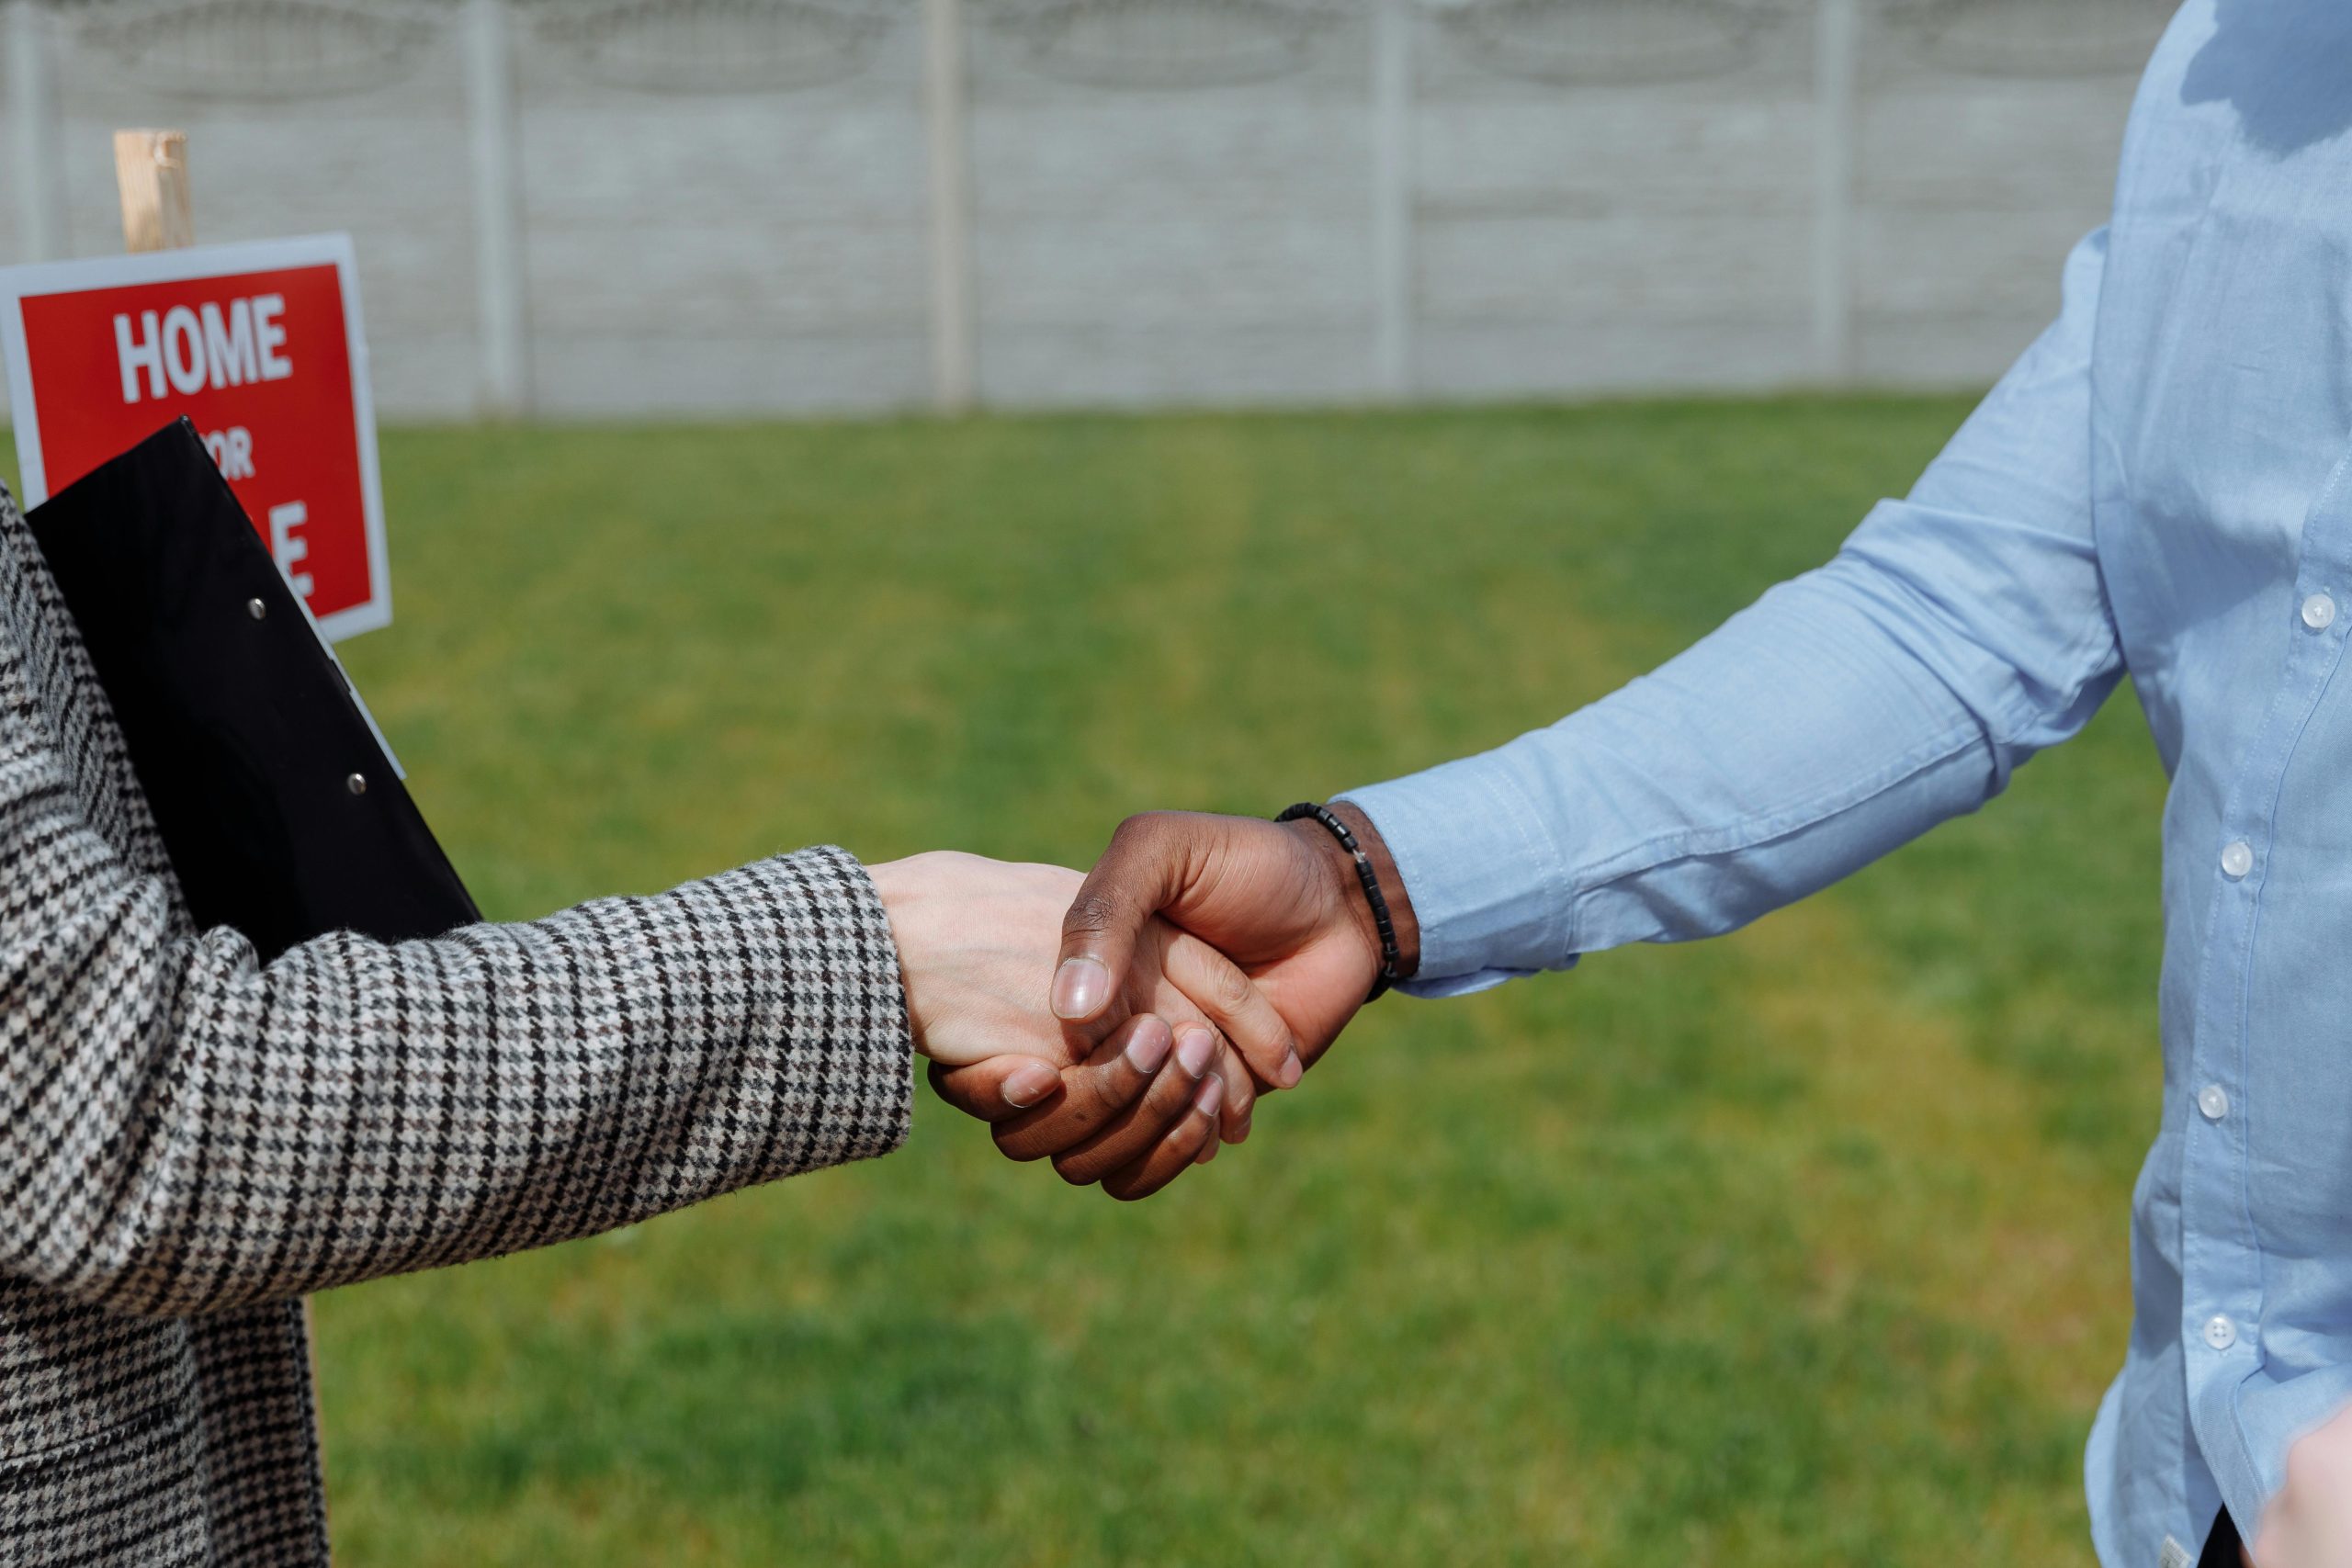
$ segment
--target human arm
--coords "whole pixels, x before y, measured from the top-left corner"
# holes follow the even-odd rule
[[[1822,887],[1998,794],[2030,756],[2078,732],[2120,678],[2123,664],[2093,537],[2090,367],[2105,248],[2103,232],[2087,238],[2068,259],[2064,312],[1982,403],[1904,500],[1881,502],[1828,564],[1781,585],[1666,666],[1556,723],[1489,752],[1349,794],[1377,826],[1420,913],[1425,943],[1413,989],[1426,995],[1473,989],[1629,942],[1687,940],[1723,932]]]
[[[481,1258],[608,1229],[733,1189],[897,1147],[909,1125],[910,1045],[959,1063],[1019,1048],[1069,1055],[1025,977],[1045,972],[1067,886],[1042,900],[1021,869],[972,860],[954,884],[911,862],[891,869],[889,897],[839,850],[777,857],[653,897],[605,899],[526,924],[474,926],[435,941],[385,944],[345,932],[317,939],[265,965],[234,931],[189,930],[125,768],[56,672],[78,650],[44,641],[47,669],[28,659],[0,622],[0,1273],[120,1312],[173,1317],[218,1311],[379,1275]],[[1028,1064],[1055,1096],[1118,1108],[1164,1089],[1094,1063],[1054,1072]],[[910,1013],[908,992],[930,1002],[989,980],[1027,998],[1025,1033],[985,1015]],[[1046,932],[1021,953],[975,942],[1026,898]],[[1140,1016],[1114,1048],[1166,1025]]]
[[[1411,908],[1419,928],[1418,970],[1406,988],[1430,995],[1476,988],[1629,942],[1689,939],[1729,929],[1830,882],[1998,792],[2025,758],[2078,730],[2120,677],[2122,661],[2092,538],[2090,370],[2105,237],[2094,234],[2068,260],[2064,312],[1985,400],[1905,501],[1882,503],[1829,565],[1782,586],[1652,676],[1496,751],[1348,795],[1396,870],[1387,898]],[[1063,963],[1098,959],[1115,976],[1125,931],[1159,912],[1235,954],[1263,986],[1297,992],[1277,1002],[1314,1049],[1356,1004],[1338,968],[1310,988],[1299,961],[1318,948],[1338,952],[1357,908],[1325,893],[1303,914],[1289,890],[1332,884],[1329,870],[1261,822],[1160,815],[1126,825],[1073,909]]]
[[[591,1234],[770,1179],[888,1152],[908,1129],[910,1043],[887,922],[862,869],[834,850],[779,857],[650,898],[605,899],[530,924],[475,926],[435,941],[386,944],[342,932],[301,945],[265,966],[234,931],[187,931],[164,877],[130,868],[75,820],[65,791],[13,723],[0,766],[0,846],[15,905],[0,953],[7,996],[0,1077],[0,1269],[74,1298],[130,1314],[183,1316]]]

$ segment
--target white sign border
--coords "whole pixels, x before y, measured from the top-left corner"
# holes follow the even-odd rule
[[[0,349],[6,360],[12,419],[27,507],[39,505],[49,497],[23,321],[23,303],[28,299],[144,284],[175,282],[325,265],[336,266],[344,307],[372,597],[317,621],[327,638],[336,640],[387,626],[392,622],[391,599],[371,384],[354,244],[349,233],[327,233],[275,240],[237,243],[137,254],[33,264],[0,268]]]

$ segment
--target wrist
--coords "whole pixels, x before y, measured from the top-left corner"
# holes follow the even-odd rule
[[[888,922],[910,1030],[917,1051],[926,1055],[927,1021],[915,976],[929,941],[925,921],[928,904],[923,855],[865,867]]]
[[[865,870],[903,953],[905,939],[899,928],[920,900],[918,891],[921,876],[918,857],[866,865]]]
[[[1340,840],[1320,822],[1303,818],[1283,825],[1300,835],[1323,869],[1329,897],[1336,901],[1339,918],[1363,946],[1373,979],[1382,975],[1389,961],[1377,919],[1355,859]],[[1367,815],[1352,804],[1340,801],[1329,808],[1347,828],[1364,854],[1385,904],[1395,945],[1395,978],[1408,979],[1418,969],[1420,944],[1418,921],[1392,855]]]
[[[1418,919],[1399,870],[1383,837],[1368,815],[1351,801],[1336,802],[1330,808],[1346,823],[1365,852],[1380,887],[1389,913],[1397,953],[1396,972],[1398,979],[1409,979],[1418,972],[1421,944]],[[1367,904],[1366,918],[1370,921],[1369,907],[1358,887],[1358,902]]]

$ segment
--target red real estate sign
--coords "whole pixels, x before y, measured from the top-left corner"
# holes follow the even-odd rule
[[[375,438],[353,250],[348,236],[334,235],[0,269],[0,345],[5,345],[19,460],[28,504],[38,503],[180,416],[191,420],[283,571],[330,638],[388,626],[390,606]]]

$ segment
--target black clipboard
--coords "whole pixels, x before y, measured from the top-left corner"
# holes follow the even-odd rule
[[[369,717],[190,424],[183,418],[61,491],[28,516],[109,700],[194,919],[200,928],[233,927],[252,941],[264,963],[311,937],[345,929],[389,942],[441,934],[481,919],[475,905],[412,800]]]

